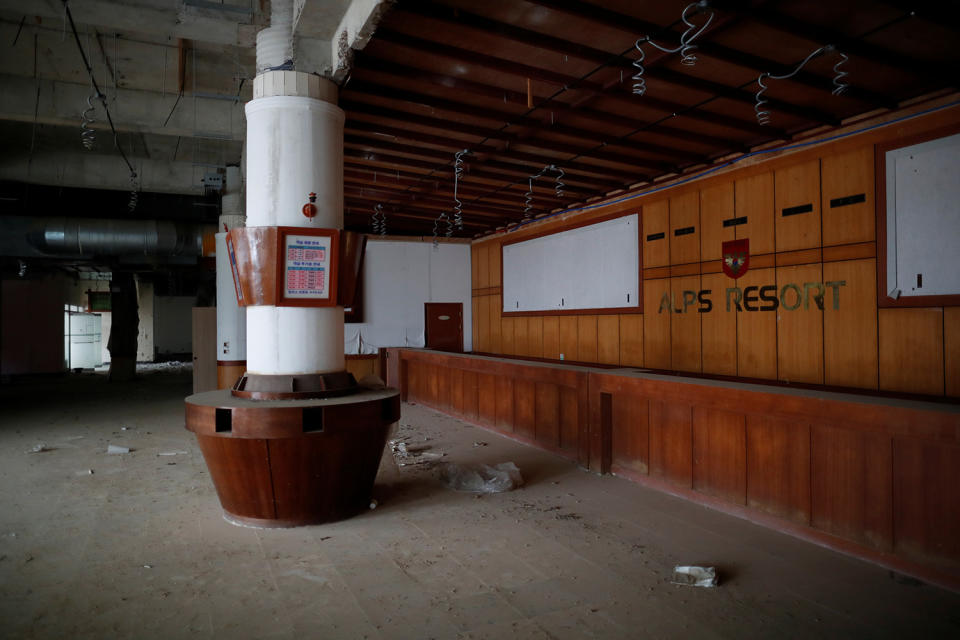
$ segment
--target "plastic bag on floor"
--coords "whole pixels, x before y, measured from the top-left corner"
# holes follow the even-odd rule
[[[493,466],[485,465],[464,465],[453,463],[444,464],[440,471],[441,481],[448,487],[457,491],[477,493],[494,493],[510,491],[523,485],[523,479],[519,469],[512,461]]]

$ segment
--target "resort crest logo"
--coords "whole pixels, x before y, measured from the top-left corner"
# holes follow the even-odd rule
[[[746,273],[749,268],[749,239],[726,241],[722,243],[722,269],[724,274],[733,279],[737,279]]]

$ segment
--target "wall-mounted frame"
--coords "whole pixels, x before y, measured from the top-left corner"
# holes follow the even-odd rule
[[[227,248],[235,283],[239,306],[269,306],[332,307],[341,303],[338,299],[340,244],[340,232],[335,229],[315,229],[295,227],[241,227],[230,230],[227,236]]]
[[[960,126],[952,125],[926,132],[878,144],[875,152],[876,172],[876,203],[878,306],[882,308],[905,307],[960,306],[960,294],[930,295],[918,295],[917,291],[922,287],[922,274],[916,274],[918,282],[911,289],[909,295],[897,295],[898,283],[891,281],[891,274],[896,272],[896,262],[898,246],[896,228],[891,222],[890,198],[895,192],[887,177],[895,170],[888,164],[888,156],[896,158],[896,151],[911,148],[925,149],[922,145],[960,134]],[[945,252],[929,250],[931,254],[939,254],[940,259],[957,263],[958,250],[956,246]],[[925,191],[923,201],[936,200]],[[954,180],[951,185],[955,190],[958,186]],[[954,166],[947,171],[956,171]],[[908,231],[900,228],[901,233]]]
[[[633,209],[591,219],[573,221],[535,233],[520,234],[501,243],[499,257],[501,261],[500,282],[503,304],[500,310],[503,317],[518,316],[584,315],[603,313],[629,314],[642,313],[643,281],[641,272],[642,258],[642,218],[638,207]],[[630,283],[625,290],[622,304],[588,304],[580,306],[573,302],[574,308],[563,308],[568,304],[562,294],[560,300],[545,304],[531,302],[528,308],[520,309],[518,300],[513,301],[519,308],[514,311],[508,310],[512,288],[507,283],[510,270],[515,268],[514,257],[506,256],[516,245],[599,225],[614,227],[631,226],[636,228],[631,233],[618,235],[615,240],[634,243],[628,249],[635,253],[626,259],[632,262],[634,254],[636,263],[632,269],[616,268],[617,273],[632,273],[629,277],[636,277],[636,283]],[[583,253],[568,256],[570,260],[589,259],[604,255],[602,251],[593,251],[586,247]],[[551,291],[553,286],[545,281],[540,288]],[[591,264],[594,271],[598,270],[597,265]]]

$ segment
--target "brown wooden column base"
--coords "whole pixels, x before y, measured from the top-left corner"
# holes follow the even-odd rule
[[[238,524],[260,527],[289,527],[324,523],[348,518],[368,508],[374,482],[390,428],[400,417],[399,392],[394,389],[361,391],[346,397],[306,400],[256,401],[232,396],[229,389],[198,394],[186,398],[186,429],[195,432],[227,519]]]
[[[246,371],[246,360],[241,360],[225,361],[217,360],[217,389],[230,389]]]

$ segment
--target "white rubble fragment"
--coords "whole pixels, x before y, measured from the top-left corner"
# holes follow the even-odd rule
[[[130,448],[111,444],[112,445],[108,445],[107,454],[126,454],[131,452]]]
[[[716,571],[715,567],[691,566],[681,566],[679,565],[674,568],[673,578],[671,582],[675,584],[696,586],[701,587],[716,587],[718,583]]]

